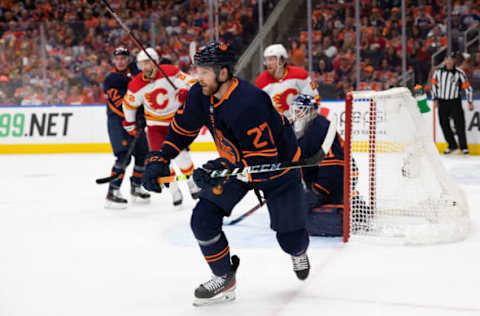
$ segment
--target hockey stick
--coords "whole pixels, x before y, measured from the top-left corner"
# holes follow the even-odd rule
[[[192,66],[194,63],[194,56],[196,52],[196,46],[197,46],[195,41],[191,41],[193,42],[190,42],[189,47],[189,55],[191,60]]]
[[[160,66],[151,56],[146,50],[144,46],[136,37],[131,31],[123,22],[114,11],[113,9],[106,0],[101,0],[106,7],[107,11],[112,15],[117,22],[123,29],[126,33],[127,32],[139,49],[141,49],[154,64],[163,76],[176,91],[177,89],[178,88],[174,84],[160,67]],[[87,0],[87,1],[91,6],[97,0]]]
[[[233,225],[243,220],[259,209],[265,204],[265,200],[262,200],[262,202],[258,204],[246,212],[235,219],[232,220],[224,224],[227,225]]]
[[[123,171],[127,168],[129,161],[130,163],[130,158],[138,141],[142,136],[144,132],[144,128],[140,128],[136,134],[135,134],[134,138],[130,143],[127,151],[125,160],[122,164],[119,169]],[[95,179],[97,184],[101,184],[108,183],[117,179],[120,177],[120,174],[116,174],[107,177]]]
[[[324,141],[321,146],[323,153],[328,152],[330,149],[334,139],[337,131],[336,128],[335,123],[331,122],[325,138]],[[265,204],[266,200],[262,199],[261,200],[255,207],[254,205],[254,207],[238,217],[226,223],[224,224],[226,225],[233,225],[241,221],[259,209]],[[317,164],[321,162],[322,159],[323,161],[323,156],[321,160],[317,162]],[[319,159],[320,155],[316,157]]]
[[[215,170],[211,172],[210,176],[213,178],[224,177],[228,177],[240,175],[252,174],[277,171],[288,169],[294,169],[308,167],[313,167],[318,165],[323,159],[325,154],[322,148],[316,154],[306,159],[301,160],[296,162],[284,162],[268,164],[257,165],[244,167],[240,168],[236,168],[231,171],[229,169],[219,170]],[[188,176],[182,175],[178,175],[176,176],[159,177],[157,180],[160,184],[173,182],[176,181],[186,180]]]

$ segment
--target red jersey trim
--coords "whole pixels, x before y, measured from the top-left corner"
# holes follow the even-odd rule
[[[163,78],[164,76],[157,69],[157,73],[154,79],[148,79],[143,76],[143,72],[140,73],[135,76],[129,84],[127,89],[133,93],[137,92],[151,82],[155,80]],[[160,65],[160,67],[165,73],[169,78],[178,74],[179,70],[176,66],[172,65],[163,65],[164,64]]]
[[[277,80],[266,70],[259,75],[256,80],[256,86],[261,89],[272,83],[280,82],[289,79],[299,79],[304,80],[308,78],[308,72],[302,68],[294,66],[287,65],[285,74],[281,80]]]

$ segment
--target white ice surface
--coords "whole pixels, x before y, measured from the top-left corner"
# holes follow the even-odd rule
[[[210,278],[210,272],[189,230],[189,216],[195,203],[185,194],[184,207],[174,210],[168,193],[154,195],[150,205],[131,205],[124,211],[104,210],[103,205],[107,187],[95,184],[94,179],[109,175],[113,157],[107,154],[78,154],[74,155],[0,155],[0,316],[67,316],[220,315],[425,315],[480,315],[480,237],[479,233],[480,207],[480,157],[452,157],[442,158],[451,176],[466,191],[472,219],[472,232],[468,239],[460,243],[417,247],[362,244],[343,244],[340,239],[313,238],[309,251],[312,267],[311,274],[307,282],[299,282],[292,271],[290,259],[276,244],[275,235],[269,228],[265,209],[260,210],[238,225],[225,228],[232,252],[241,258],[237,279],[237,300],[231,303],[197,308],[192,306],[194,287]],[[247,196],[232,213],[237,216],[257,203],[254,194]],[[194,160],[199,163],[214,155],[194,153]],[[129,186],[126,180],[121,190],[127,197]]]

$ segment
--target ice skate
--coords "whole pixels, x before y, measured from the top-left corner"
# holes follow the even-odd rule
[[[196,288],[194,295],[195,295],[195,299],[193,303],[194,306],[199,306],[208,305],[231,301],[235,300],[236,277],[235,277],[240,261],[238,256],[234,255],[231,259],[232,265],[232,271],[224,275],[220,276],[214,276],[208,281],[202,284]]]
[[[128,202],[127,200],[123,198],[119,189],[109,188],[106,198],[105,206],[103,206],[107,209],[123,209],[127,208]]]
[[[308,277],[309,273],[310,267],[308,256],[306,252],[304,254],[297,256],[292,256],[293,269],[296,274],[298,279],[303,280],[304,280]]]
[[[139,184],[137,184],[132,181],[131,184],[131,188],[130,193],[132,197],[132,202],[145,204],[150,202],[150,199],[151,195]]]
[[[442,153],[445,155],[452,155],[457,153],[458,151],[458,149],[452,149],[448,148]]]
[[[192,199],[198,199],[200,194],[201,189],[196,185],[193,179],[193,177],[189,176],[187,182],[188,187],[191,195]]]
[[[172,196],[172,202],[174,206],[179,206],[182,204],[183,200],[183,196],[180,189],[179,190],[178,184],[177,182],[173,182],[169,184],[169,190]]]

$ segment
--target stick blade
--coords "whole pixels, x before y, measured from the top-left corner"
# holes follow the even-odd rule
[[[98,184],[103,184],[108,183],[116,179],[117,177],[118,176],[115,175],[111,176],[103,178],[96,179],[95,183],[96,182]]]

